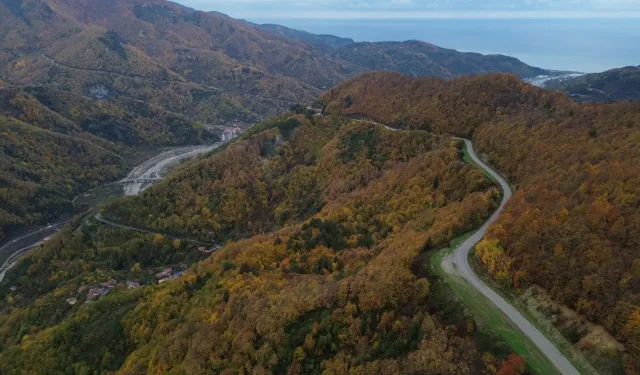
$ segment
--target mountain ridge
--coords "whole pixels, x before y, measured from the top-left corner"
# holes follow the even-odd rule
[[[256,25],[215,12],[202,12],[163,0],[119,0],[111,2],[64,0],[36,0],[12,1],[6,0],[2,3],[8,17],[0,23],[0,34],[5,41],[1,48],[35,49],[61,64],[87,69],[109,66],[111,71],[133,73],[155,78],[165,76],[177,81],[203,87],[217,87],[230,92],[220,100],[251,108],[252,104],[233,95],[235,91],[267,98],[304,102],[317,96],[317,90],[327,88],[346,78],[373,69],[399,70],[416,75],[445,75],[449,77],[503,70],[524,76],[535,74],[538,70],[515,60],[496,61],[496,57],[462,53],[416,42],[408,42],[394,50],[393,45],[369,45],[371,56],[363,56],[347,48],[352,40],[331,36],[319,36],[301,31],[270,25]],[[3,77],[9,81],[19,84],[51,81],[79,93],[81,89],[58,79],[59,73],[47,73],[37,61],[22,61],[21,56],[5,56]],[[182,88],[166,88],[150,97],[158,104],[168,106],[159,96],[175,96]],[[135,82],[127,85],[136,87],[128,96],[143,98],[144,83]],[[250,110],[259,116],[275,114],[262,107]],[[200,113],[198,119],[209,122],[214,120]],[[203,106],[195,101],[191,107]],[[89,76],[80,79],[96,81]],[[393,54],[400,54],[398,59],[393,59]],[[435,54],[432,60],[427,52]],[[117,82],[107,82],[113,87]],[[34,68],[39,74],[31,74]]]

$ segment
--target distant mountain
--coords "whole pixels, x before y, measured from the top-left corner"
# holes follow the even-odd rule
[[[169,3],[176,6],[181,9],[187,13],[192,13],[196,12],[196,10],[190,7],[177,3],[178,2],[169,1]]]
[[[522,78],[531,77],[547,73],[547,70],[533,67],[526,64],[515,58],[502,55],[484,55],[476,53],[463,53],[455,50],[442,48],[429,43],[414,41],[398,42],[359,43],[342,47],[335,52],[334,56],[338,58],[363,67],[367,70],[382,70],[395,71],[414,76],[438,76],[450,78],[465,75],[498,72],[506,72],[515,74]]]
[[[350,39],[317,35],[273,25],[258,26],[215,12],[202,12],[165,0],[116,0],[107,2],[98,0],[1,0],[0,9],[0,79],[14,84],[46,86],[90,96],[99,85],[105,94],[95,99],[123,97],[147,101],[171,111],[179,112],[206,123],[225,123],[231,121],[251,123],[262,117],[275,114],[295,103],[312,101],[323,90],[349,77],[371,70],[396,70],[413,75],[439,75],[447,77],[498,71],[510,72],[523,77],[539,74],[543,71],[509,57],[462,53],[419,42],[391,43],[353,43]]]
[[[567,79],[557,79],[546,82],[544,88],[561,90],[569,94],[577,101],[596,102],[623,101],[640,100],[640,66],[631,66],[607,71],[601,73],[587,74],[579,77]]]
[[[280,25],[272,24],[263,24],[256,26],[264,30],[293,39],[300,40],[313,45],[330,47],[331,48],[338,48],[356,43],[351,38],[344,38],[332,35],[320,35],[314,34],[304,31],[288,28]]]

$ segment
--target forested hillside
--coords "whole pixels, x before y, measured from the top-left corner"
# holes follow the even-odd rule
[[[494,278],[504,285],[515,288],[534,283],[545,288],[553,298],[603,326],[625,345],[624,366],[629,375],[640,371],[640,243],[640,116],[640,103],[621,103],[601,105],[578,105],[563,94],[544,91],[523,83],[513,76],[495,75],[446,81],[435,79],[417,79],[390,73],[363,75],[327,92],[321,99],[329,113],[371,117],[377,121],[411,129],[432,129],[439,133],[450,133],[473,138],[480,151],[515,184],[517,191],[504,213],[492,227],[482,247],[482,258]]]
[[[530,66],[512,57],[501,55],[483,55],[476,53],[465,53],[450,49],[442,48],[426,42],[411,40],[412,41],[398,42],[359,43],[343,46],[335,51],[336,57],[373,71],[394,71],[413,76],[432,76],[452,78],[463,75],[502,72],[512,73],[521,77],[531,77],[546,74],[546,70]]]
[[[276,26],[259,26],[218,13],[196,11],[165,0],[18,0],[0,1],[0,79],[11,84],[46,86],[102,100],[126,97],[144,101],[210,124],[222,124],[231,120],[249,124],[268,115],[276,115],[293,104],[311,102],[325,89],[348,77],[373,69],[397,70],[414,75],[437,75],[449,77],[497,71],[510,72],[525,77],[541,74],[542,70],[505,56],[490,56],[452,51],[421,42],[349,44],[350,40],[329,36],[320,36]]]
[[[5,231],[26,225],[51,220],[70,210],[73,197],[102,183],[114,180],[124,175],[128,167],[126,158],[135,155],[136,151],[153,147],[210,142],[219,138],[203,129],[201,125],[186,118],[143,103],[123,101],[120,106],[106,103],[99,103],[67,93],[43,88],[28,87],[24,88],[4,88],[0,90],[0,186],[0,241],[4,236]]]
[[[0,109],[5,117],[89,142],[118,155],[141,148],[198,143],[213,139],[200,124],[224,127],[231,125],[249,125],[296,105],[313,102],[322,90],[346,78],[371,69],[398,69],[411,74],[453,76],[503,70],[524,76],[538,74],[538,70],[511,58],[462,53],[423,43],[369,45],[356,54],[358,47],[336,50],[350,41],[329,36],[321,36],[275,27],[262,27],[221,14],[196,11],[165,0],[0,0],[0,88]],[[80,161],[77,168],[89,171],[105,168],[112,172],[100,171],[99,176],[74,172],[83,183],[75,184],[66,172],[57,172],[55,187],[38,193],[40,184],[50,184],[45,166],[62,162],[61,158],[47,158],[48,148],[41,148],[24,157],[15,152],[4,158],[6,165],[30,164],[30,173],[18,172],[7,167],[4,179],[12,179],[4,188],[12,204],[4,207],[0,228],[31,223],[54,217],[73,195],[123,173],[123,165],[114,168],[110,162],[100,167]],[[56,155],[63,153],[79,161],[87,159],[76,148],[67,151],[59,146]],[[14,193],[15,187],[26,182],[30,187]],[[38,169],[29,160],[37,155],[48,160],[37,159]],[[43,194],[49,197],[46,204],[38,201]],[[17,132],[14,124],[11,137]]]
[[[577,101],[590,102],[603,102],[640,100],[640,66],[632,66],[610,70],[605,72],[588,74],[576,78],[552,80],[544,84],[546,88],[564,91]]]
[[[116,234],[112,230],[79,221],[39,251],[24,258],[0,289],[7,303],[0,316],[2,323],[0,369],[4,373],[49,373],[53,371],[136,373],[323,373],[330,374],[387,373],[524,374],[524,364],[497,339],[477,331],[469,314],[454,301],[440,280],[429,272],[428,251],[481,224],[497,206],[500,194],[482,172],[462,162],[457,143],[428,131],[395,132],[364,122],[290,114],[263,124],[218,154],[189,165],[141,195],[109,205],[102,214],[110,218],[171,233],[226,240],[226,246],[192,268],[181,278],[132,290],[114,287],[109,294],[87,305],[78,287],[110,280],[140,279],[150,281],[159,268],[197,260],[190,246],[158,235]],[[75,295],[78,301],[73,307],[64,300]]]

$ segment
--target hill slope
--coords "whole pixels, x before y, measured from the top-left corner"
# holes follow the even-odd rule
[[[469,75],[496,72],[503,72],[515,74],[522,78],[545,74],[546,70],[529,66],[514,58],[501,55],[483,55],[476,53],[465,53],[439,47],[432,44],[413,40],[403,42],[356,43],[342,47],[335,51],[335,56],[339,58],[370,70],[378,71],[382,70],[395,71],[414,76],[435,76],[451,78],[463,75]]]
[[[76,195],[105,182],[111,181],[123,175],[128,165],[123,159],[135,155],[136,151],[153,147],[210,142],[219,138],[187,118],[144,103],[123,101],[118,104],[98,103],[69,93],[35,87],[0,88],[0,169],[1,173],[0,216],[0,240],[6,231],[24,225],[39,223],[54,219],[71,209],[70,201]]]
[[[615,69],[600,73],[588,74],[573,79],[561,80],[554,80],[550,81],[545,84],[546,88],[564,91],[577,101],[592,102],[603,102],[640,100],[640,67],[635,67],[631,66],[618,69]]]
[[[198,12],[164,0],[79,1],[75,0],[3,0],[0,4],[0,78],[11,83],[43,85],[97,98],[127,97],[150,102],[169,110],[191,116],[206,123],[219,124],[233,120],[251,122],[299,102],[312,102],[320,92],[346,78],[373,69],[397,70],[414,75],[440,75],[448,77],[497,71],[510,72],[524,77],[539,74],[540,70],[508,57],[461,53],[418,42],[356,44],[344,47],[351,41],[330,36],[320,36],[276,26],[258,26],[217,13]]]
[[[637,319],[640,305],[640,241],[640,199],[638,166],[640,162],[640,103],[618,103],[602,105],[579,105],[563,94],[537,89],[509,75],[495,75],[447,81],[427,78],[418,79],[390,73],[375,73],[356,78],[325,93],[321,99],[329,113],[369,117],[380,122],[408,128],[427,129],[474,138],[478,148],[517,186],[517,191],[498,221],[489,231],[482,259],[492,276],[504,286],[517,288],[530,283],[544,287],[552,297],[602,325],[626,346],[628,353],[592,352],[601,358],[620,357],[621,365],[612,373],[620,373],[624,367],[629,375],[640,372],[640,326]]]
[[[102,227],[97,222],[69,228],[42,249],[23,259],[0,287],[0,297],[12,302],[0,310],[1,372],[20,371],[37,374],[69,368],[87,372],[142,373],[235,373],[317,374],[400,373],[479,373],[485,370],[524,366],[518,357],[510,357],[502,342],[477,330],[470,316],[451,298],[442,282],[429,271],[427,251],[480,224],[496,206],[500,195],[483,173],[462,162],[455,141],[426,131],[394,132],[375,125],[351,121],[290,114],[255,128],[220,153],[192,163],[138,197],[108,205],[105,216],[175,233],[187,233],[205,239],[229,240],[228,244],[177,279],[132,290],[117,286],[87,306],[84,285],[96,285],[113,277],[120,281],[136,278],[155,283],[157,270],[195,260],[200,253],[186,242],[170,241],[165,237]],[[64,300],[74,295],[79,302],[72,307]],[[35,303],[47,309],[29,308]],[[38,352],[39,361],[30,360]]]

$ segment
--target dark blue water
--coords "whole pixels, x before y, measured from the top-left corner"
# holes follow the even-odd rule
[[[574,19],[568,20],[554,19],[502,20],[460,20],[444,19],[430,20],[301,20],[289,19],[271,20],[250,20],[259,23],[277,23],[290,27],[316,33],[332,34],[351,38],[357,41],[369,41],[404,40],[413,39],[427,41],[442,47],[488,54],[499,53],[516,57],[529,64],[550,69],[595,72],[630,65],[640,65],[640,19]]]

